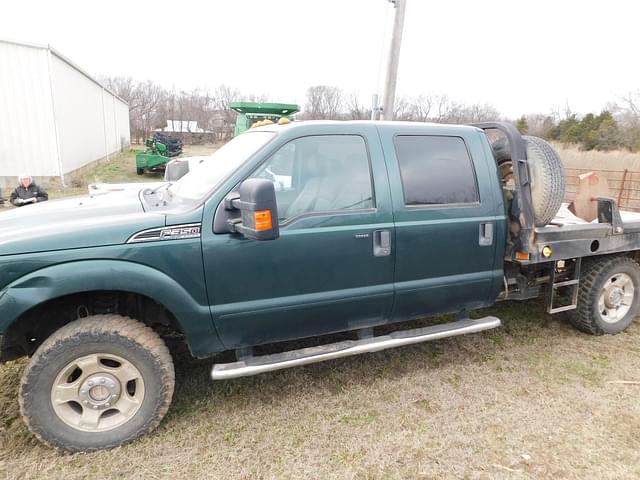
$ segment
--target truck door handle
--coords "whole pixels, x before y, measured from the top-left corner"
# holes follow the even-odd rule
[[[484,223],[480,223],[479,230],[479,246],[489,246],[493,244],[494,230],[494,226],[493,222],[486,222]]]
[[[373,232],[373,252],[374,256],[378,257],[382,257],[390,255],[391,251],[391,236],[390,231],[386,230],[378,230]]]

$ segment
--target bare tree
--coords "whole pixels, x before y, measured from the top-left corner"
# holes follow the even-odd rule
[[[195,89],[190,91],[168,90],[151,81],[137,82],[129,77],[103,77],[103,83],[129,103],[132,136],[139,140],[148,137],[155,128],[164,127],[168,119],[181,122],[194,121],[203,129],[213,131],[218,138],[229,138],[233,133],[236,117],[236,113],[229,108],[229,104],[242,99],[247,101],[264,102],[268,99],[267,95],[242,95],[240,91],[228,85],[220,85],[212,90]],[[485,103],[466,105],[452,101],[448,96],[426,93],[413,97],[399,96],[394,106],[394,116],[396,120],[449,123],[468,123],[499,119],[499,113],[492,105]],[[315,85],[307,89],[307,101],[301,119],[369,119],[372,111],[363,105],[357,92],[352,92],[345,96],[337,86]],[[625,97],[622,105],[617,111],[619,115],[628,115],[627,124],[632,125],[635,132],[640,130],[636,126],[640,124],[638,109],[640,93]],[[533,132],[548,127],[547,117],[527,119]],[[571,110],[567,106],[565,116]]]
[[[236,112],[229,108],[229,104],[241,100],[242,96],[239,90],[227,85],[221,84],[216,88],[212,94],[212,103],[216,112],[217,116],[221,119],[222,123],[216,129],[219,137],[228,138],[233,135],[233,127],[235,123],[237,115]]]
[[[449,115],[451,108],[451,102],[447,95],[440,95],[436,97],[434,103],[435,111],[431,118],[433,122],[440,123],[445,123]]]
[[[633,151],[640,150],[640,89],[636,92],[629,92],[627,95],[620,98],[620,104],[609,105],[607,109],[613,112],[621,130],[622,143],[628,148]]]
[[[410,121],[414,120],[414,109],[413,100],[409,97],[405,96],[397,97],[394,103],[394,109],[393,118],[398,121]]]
[[[307,119],[339,119],[341,116],[343,103],[341,90],[336,86],[319,85],[317,86],[312,86],[307,89],[307,103],[305,107],[305,114],[302,116]]]
[[[152,129],[165,125],[165,119],[162,114],[164,110],[164,103],[166,102],[167,94],[165,90],[160,86],[149,80],[141,83],[137,87],[137,97],[139,101],[139,106],[134,110],[135,114],[134,119],[135,123],[132,122],[137,132],[142,134],[142,139],[150,136]]]
[[[309,87],[306,93],[307,99],[307,103],[305,107],[305,112],[304,117],[307,117],[311,119],[321,118],[322,112],[321,113],[322,96],[323,90],[319,87]]]
[[[525,115],[526,122],[528,127],[528,134],[534,136],[545,138],[549,138],[552,130],[555,125],[554,120],[552,116],[538,113]]]
[[[496,108],[486,102],[482,104],[473,104],[463,109],[463,118],[461,123],[472,123],[496,120],[500,119],[500,115]]]
[[[366,107],[360,102],[360,98],[357,92],[352,92],[346,96],[344,100],[345,118],[352,120],[367,120],[371,118],[371,109]]]
[[[431,118],[431,112],[435,102],[435,98],[431,95],[420,95],[413,100],[413,119],[417,121],[424,122],[428,122]]]
[[[131,104],[135,100],[136,88],[136,84],[132,77],[124,77],[120,76],[112,77],[101,76],[98,77],[99,81],[121,98]]]
[[[196,121],[199,128],[207,129],[211,121],[213,114],[213,103],[211,94],[207,91],[203,91],[199,89],[195,89],[189,92],[181,92],[181,97],[180,102],[183,107],[183,110],[181,119],[183,120]],[[191,128],[189,123],[187,128]]]
[[[102,77],[101,81],[104,85],[129,103],[130,125],[132,137],[139,141],[149,137],[154,129],[166,126],[167,119],[177,121],[177,130],[189,130],[193,124],[185,122],[196,121],[199,127],[216,133],[219,138],[228,138],[233,135],[236,113],[228,107],[230,103],[243,99],[247,101],[262,102],[267,101],[267,95],[242,95],[240,91],[228,85],[220,85],[211,91],[207,89],[195,89],[188,91],[172,89],[168,90],[151,81],[135,81],[130,77]]]
[[[248,102],[256,102],[261,103],[268,102],[269,98],[268,94],[264,93],[260,94],[250,94],[243,97],[244,100]]]
[[[138,141],[144,137],[142,116],[143,104],[144,100],[140,83],[135,82],[131,77],[108,77],[104,76],[98,78],[102,83],[129,104],[130,129],[133,137]]]

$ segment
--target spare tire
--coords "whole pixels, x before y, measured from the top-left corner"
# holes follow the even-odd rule
[[[534,221],[536,226],[544,226],[551,222],[559,210],[565,194],[565,177],[563,164],[558,154],[551,145],[541,138],[530,136],[522,136],[526,144],[526,150],[530,176]],[[511,153],[507,139],[502,138],[492,144],[492,145],[503,183],[508,185],[513,175]]]

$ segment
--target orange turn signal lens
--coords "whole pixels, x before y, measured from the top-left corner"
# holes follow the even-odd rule
[[[518,260],[527,261],[531,258],[530,257],[529,253],[525,252],[516,252],[515,257]]]
[[[260,231],[271,230],[273,227],[272,223],[271,210],[262,210],[260,211],[255,211],[254,214],[255,230]]]

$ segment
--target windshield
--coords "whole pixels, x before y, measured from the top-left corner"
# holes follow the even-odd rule
[[[273,132],[258,131],[243,133],[229,142],[212,154],[210,158],[193,167],[186,175],[168,188],[170,195],[195,200],[201,199],[225,178],[242,164],[275,136]]]

